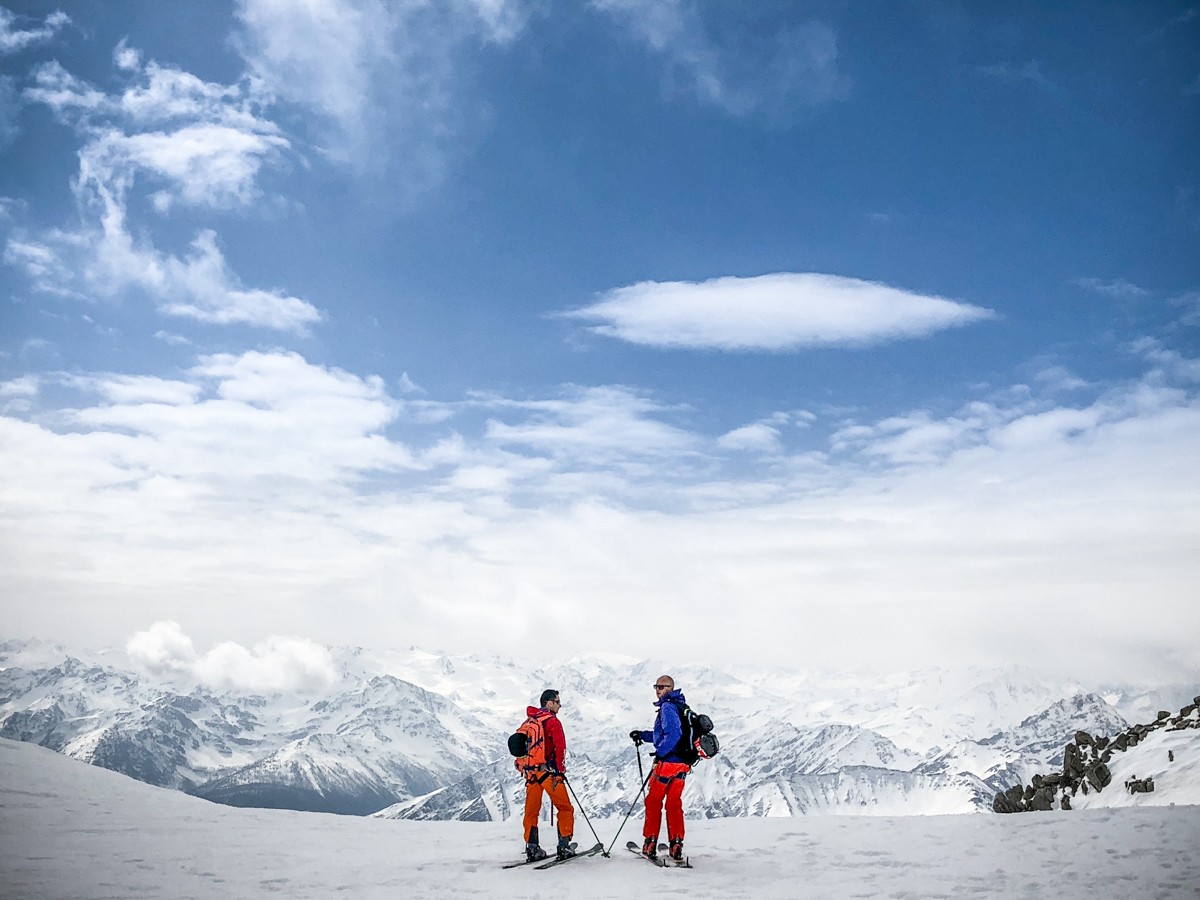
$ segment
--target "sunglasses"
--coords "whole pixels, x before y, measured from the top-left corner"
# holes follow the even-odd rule
[[[655,690],[670,690],[672,685],[665,685],[655,684],[653,686]]]

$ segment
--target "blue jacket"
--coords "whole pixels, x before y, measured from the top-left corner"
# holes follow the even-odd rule
[[[683,762],[682,758],[674,752],[683,734],[683,728],[680,716],[680,707],[675,704],[686,705],[686,701],[682,692],[676,689],[669,692],[654,704],[658,709],[653,731],[643,731],[641,735],[644,742],[652,742],[657,760],[667,762]]]

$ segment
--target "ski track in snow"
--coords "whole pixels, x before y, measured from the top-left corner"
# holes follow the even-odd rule
[[[637,814],[626,823],[611,858],[594,857],[544,871],[499,868],[521,854],[518,823],[415,822],[225,807],[169,790],[152,787],[29,744],[0,740],[0,875],[4,896],[16,898],[228,898],[280,896],[292,898],[444,898],[453,897],[599,898],[691,895],[727,898],[984,898],[1051,897],[1063,900],[1116,896],[1164,899],[1200,896],[1200,806],[1017,814],[868,818],[816,817],[689,821],[688,848],[696,869],[655,869],[623,851],[624,842],[641,834]],[[607,847],[620,820],[593,821]],[[581,819],[577,838],[585,846],[594,840]]]

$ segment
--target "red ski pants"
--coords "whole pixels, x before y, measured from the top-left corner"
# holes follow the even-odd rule
[[[549,797],[558,813],[557,831],[560,836],[573,836],[574,812],[569,797],[565,781],[559,777],[550,776],[541,781],[527,777],[526,795],[523,824],[525,841],[529,842],[532,828],[537,825],[542,807],[543,792]]]
[[[643,833],[644,837],[659,836],[662,813],[665,800],[668,835],[670,839],[683,839],[685,832],[682,796],[686,776],[691,769],[687,764],[671,762],[657,762],[649,780],[649,789],[646,795],[645,804],[646,813]]]

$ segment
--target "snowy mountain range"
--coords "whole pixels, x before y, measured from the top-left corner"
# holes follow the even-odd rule
[[[1062,765],[1064,745],[1077,730],[1111,735],[1161,709],[1177,709],[1199,692],[1192,685],[1154,688],[1047,681],[1022,670],[923,671],[880,679],[804,672],[729,670],[596,655],[533,668],[500,657],[450,657],[417,649],[380,653],[354,648],[327,648],[334,674],[329,683],[300,691],[260,693],[201,685],[175,672],[150,673],[119,650],[80,655],[43,641],[0,642],[0,737],[31,742],[158,786],[174,788],[228,805],[283,808],[410,819],[504,820],[518,811],[523,790],[504,743],[544,686],[561,690],[571,786],[589,816],[624,816],[639,791],[639,754],[626,735],[653,722],[653,679],[669,670],[693,707],[713,717],[722,746],[720,756],[700,764],[690,777],[687,804],[690,816],[885,815],[960,813],[990,810],[995,793]],[[1160,778],[1158,802],[1171,790]]]

